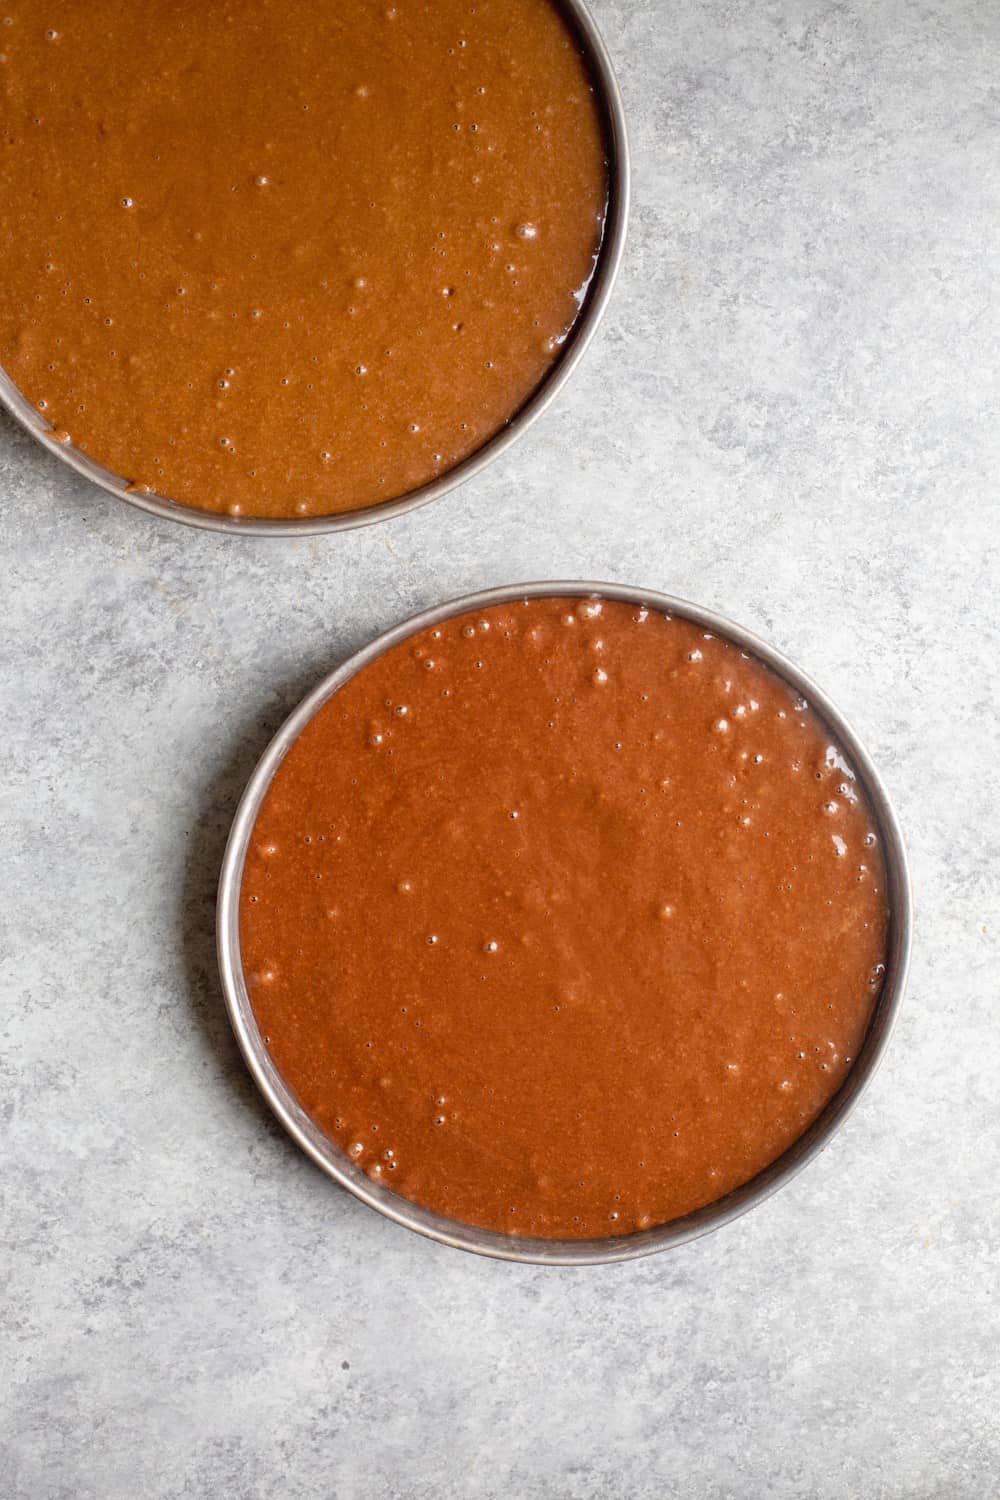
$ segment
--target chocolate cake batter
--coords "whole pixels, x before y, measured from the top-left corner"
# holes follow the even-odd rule
[[[598,250],[608,189],[601,116],[577,40],[550,0],[336,0],[148,0],[129,6],[114,0],[2,0],[0,21],[0,362],[35,408],[88,455],[137,486],[206,510],[279,518],[342,512],[393,499],[443,474],[505,425],[549,372],[580,309]]]
[[[751,1178],[793,1143],[841,1086],[864,1038],[882,977],[887,924],[883,863],[871,812],[826,725],[760,662],[687,621],[619,603],[552,599],[496,608],[450,621],[396,646],[347,682],[301,733],[273,778],[250,841],[241,894],[241,947],[253,1008],[276,1065],[310,1116],[355,1162],[401,1195],[467,1223],[520,1235],[565,1238],[610,1236],[664,1222],[714,1200]]]

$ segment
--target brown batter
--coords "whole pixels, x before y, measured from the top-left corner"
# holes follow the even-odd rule
[[[347,683],[304,730],[275,775],[252,835],[241,895],[241,947],[254,1010],[278,1069],[316,1123],[365,1169],[402,1195],[464,1222],[522,1235],[569,1238],[612,1235],[672,1219],[717,1198],[754,1176],[796,1140],[841,1085],[865,1035],[881,979],[887,925],[883,866],[870,812],[825,725],[764,665],[688,622],[617,603],[554,599],[498,608],[452,621],[395,647]]]
[[[575,38],[549,0],[336,0],[147,0],[131,6],[116,0],[4,0],[0,20],[0,364],[47,419],[95,459],[135,484],[201,509],[267,516],[337,513],[395,498],[439,476],[503,427],[548,373],[576,316],[599,246],[608,187],[599,108]]]

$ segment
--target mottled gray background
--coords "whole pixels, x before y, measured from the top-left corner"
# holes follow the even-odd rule
[[[986,0],[605,0],[595,7],[620,71],[634,134],[635,210],[623,277],[603,331],[567,394],[515,452],[445,502],[389,525],[303,544],[228,540],[153,521],[90,488],[0,419],[3,572],[2,1063],[3,1318],[0,1495],[18,1500],[132,1500],[132,1496],[339,1500],[724,1500],[986,1500],[1000,1489],[998,1338],[997,642],[1000,433],[1000,7]],[[287,1143],[255,1097],[227,1032],[213,960],[213,885],[234,800],[266,739],[307,686],[375,632],[446,596],[502,582],[563,575],[635,581],[689,596],[745,622],[800,660],[853,719],[883,769],[910,843],[918,914],[914,974],[894,1046],[873,1087],[830,1150],[777,1198],[717,1236],[640,1264],[562,1273],[479,1261],[416,1239],[343,1196]]]

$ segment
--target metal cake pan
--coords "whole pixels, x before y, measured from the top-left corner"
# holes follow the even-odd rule
[[[394,1222],[446,1245],[508,1261],[564,1266],[620,1262],[680,1245],[729,1223],[776,1192],[828,1144],[871,1079],[887,1047],[904,990],[911,938],[911,896],[906,854],[897,819],[875,767],[850,725],[810,678],[775,648],[708,609],[651,590],[616,584],[562,581],[529,583],[480,592],[431,608],[387,631],[330,673],[294,710],[266,749],[246,788],[232,826],[220,877],[217,936],[220,971],[231,1023],[249,1069],[268,1104],[294,1140],[336,1182]],[[412,1203],[372,1180],[317,1128],[285,1085],[261,1039],[244,980],[239,944],[239,900],[245,855],[256,818],[275,771],[305,725],[349,679],[388,649],[418,632],[467,612],[528,598],[594,597],[640,605],[688,619],[754,655],[805,698],[843,747],[875,818],[886,868],[889,923],[885,978],[865,1041],[842,1087],[804,1135],[768,1168],[737,1190],[688,1216],[620,1237],[566,1241],[507,1236],[460,1223]]]
[[[205,530],[244,536],[308,536],[365,526],[397,517],[440,498],[484,469],[512,445],[553,402],[578,365],[607,308],[624,250],[630,194],[630,162],[623,102],[611,61],[598,29],[582,0],[557,0],[578,38],[594,81],[603,115],[608,145],[608,204],[601,247],[583,307],[554,366],[509,422],[474,453],[432,482],[384,503],[334,515],[275,519],[203,511],[149,492],[129,491],[129,481],[103,467],[71,442],[60,443],[55,437],[55,430],[0,367],[0,405],[33,436],[74,470],[120,499],[154,515]]]

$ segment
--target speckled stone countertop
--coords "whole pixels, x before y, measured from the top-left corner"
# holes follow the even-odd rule
[[[154,521],[90,488],[0,418],[0,494],[4,570],[0,1108],[3,1116],[0,1491],[6,1500],[132,1500],[132,1496],[326,1500],[724,1500],[985,1500],[1000,1472],[997,885],[1000,394],[1000,7],[988,0],[602,0],[595,9],[617,63],[632,124],[635,208],[623,275],[606,324],[568,391],[518,448],[449,499],[394,523],[301,544],[221,538]],[[829,1150],[776,1198],[713,1237],[641,1263],[568,1272],[496,1264],[443,1249],[390,1225],[336,1189],[290,1145],[259,1102],[229,1036],[213,959],[213,892],[237,793],[272,731],[307,687],[375,632],[446,596],[505,582],[558,575],[634,581],[697,599],[756,629],[811,671],[854,722],[883,770],[911,848],[917,912],[913,978],[893,1047],[876,1081]]]

